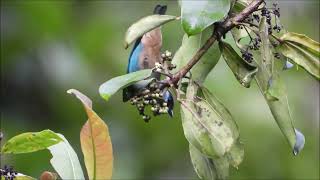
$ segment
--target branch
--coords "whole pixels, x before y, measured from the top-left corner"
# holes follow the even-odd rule
[[[215,42],[216,40],[220,40],[221,37],[233,28],[238,24],[244,21],[249,15],[258,10],[259,6],[265,1],[263,0],[255,0],[249,4],[243,11],[233,17],[230,17],[221,23],[213,24],[215,25],[215,29],[212,35],[205,43],[196,53],[189,62],[176,73],[174,74],[172,78],[164,80],[164,83],[169,85],[172,86],[176,86],[180,79],[184,77],[191,69],[201,58]]]

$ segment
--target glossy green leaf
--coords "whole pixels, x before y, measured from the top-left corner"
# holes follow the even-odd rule
[[[276,121],[279,127],[289,143],[295,155],[303,148],[304,144],[304,135],[294,128],[290,111],[288,103],[286,87],[280,76],[281,70],[282,72],[283,62],[275,60],[269,45],[264,46],[264,44],[261,45],[265,47],[263,49],[262,46],[261,52],[255,51],[254,54],[254,58],[258,65],[258,71],[255,77],[260,90],[264,96],[267,102],[272,114]],[[264,30],[260,30],[260,34],[267,33]],[[274,66],[270,69],[270,63]],[[281,65],[277,65],[278,63],[282,63]],[[271,55],[266,55],[270,52]],[[267,64],[266,61],[271,62]]]
[[[239,83],[245,87],[249,88],[250,86],[251,81],[258,70],[256,66],[253,65],[242,59],[232,47],[232,46],[227,43],[221,41],[219,44],[220,50],[222,53],[222,55],[226,62],[229,67],[232,71]]]
[[[48,148],[51,153],[53,157],[50,161],[51,164],[62,179],[84,179],[84,175],[77,155],[76,153],[69,143],[62,134],[58,134],[63,141],[55,145],[48,147]]]
[[[70,89],[72,90],[68,90],[68,93],[73,94],[81,101],[84,107],[86,112],[89,119],[82,128],[80,133],[81,147],[84,157],[85,164],[88,172],[89,179],[111,179],[112,175],[113,165],[113,153],[111,139],[109,135],[108,127],[104,121],[93,111],[92,106],[92,101],[86,96],[80,92],[74,89]]]
[[[320,44],[317,42],[304,35],[295,33],[290,33],[290,32],[285,34],[280,38],[282,41],[278,49],[283,55],[289,58],[309,72],[312,75],[318,79],[320,79]]]
[[[127,31],[125,37],[125,45],[124,43],[125,48],[128,48],[129,45],[137,39],[146,33],[164,24],[177,19],[177,17],[176,16],[166,15],[149,15],[151,16],[147,16],[139,20],[130,26]]]
[[[184,30],[188,35],[189,36],[197,34],[201,32],[206,28],[216,22],[221,20],[226,16],[230,9],[230,4],[231,4],[230,0],[204,0],[198,1],[182,0],[181,3],[181,8],[182,26]]]
[[[108,101],[111,96],[121,89],[122,89],[131,85],[137,82],[145,79],[151,76],[152,70],[150,69],[146,69],[144,70],[138,71],[120,76],[113,78],[110,80],[102,84],[99,88],[99,92],[101,96],[102,97],[106,100]]]
[[[210,36],[212,32],[213,31],[209,28],[204,31],[198,35],[189,37],[186,35],[184,35],[181,46],[175,54],[173,58],[172,63],[176,65],[177,66],[176,70],[178,70],[188,63],[195,54]],[[191,70],[192,79],[199,83],[203,83],[207,76],[215,66],[220,58],[221,54],[219,50],[219,48],[217,44],[212,45],[212,46],[201,59]]]
[[[45,149],[62,141],[63,141],[56,133],[50,130],[43,130],[45,131],[37,132],[29,132],[20,134],[10,139],[3,145],[1,153],[14,153],[12,154],[27,153],[34,152]]]

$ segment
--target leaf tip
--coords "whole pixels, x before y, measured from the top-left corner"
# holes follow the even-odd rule
[[[106,100],[107,102],[109,100],[110,96],[105,94],[101,94],[102,98]]]
[[[84,105],[89,107],[92,108],[92,102],[90,98],[89,98],[85,95],[79,91],[75,89],[71,89],[67,90],[67,92],[68,94],[72,94],[76,96],[76,98],[78,98],[83,104]]]
[[[293,64],[287,60],[285,63],[285,66],[284,64],[283,70],[287,70],[293,68],[294,66],[294,64]]]
[[[293,153],[296,157],[303,148],[305,143],[305,138],[304,136],[299,130],[295,129],[296,138],[296,142],[293,149]]]
[[[102,86],[101,84],[99,88],[99,93],[101,97],[107,101],[108,101],[110,96],[104,93],[105,82],[104,84],[103,82]]]
[[[75,89],[70,89],[66,91],[68,94],[72,94],[74,90]]]

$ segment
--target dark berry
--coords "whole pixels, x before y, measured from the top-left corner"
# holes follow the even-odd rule
[[[274,53],[274,57],[278,59],[280,59],[280,54],[278,53]]]
[[[242,58],[248,62],[251,63],[253,59],[253,55],[249,52],[247,51],[243,51],[241,52],[242,54]]]
[[[260,18],[259,15],[254,14],[253,17],[257,22],[260,22]]]

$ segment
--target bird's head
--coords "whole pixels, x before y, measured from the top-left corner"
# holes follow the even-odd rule
[[[155,14],[164,15],[166,13],[167,7],[166,5],[159,5],[159,4],[155,6],[153,14],[154,13]]]

